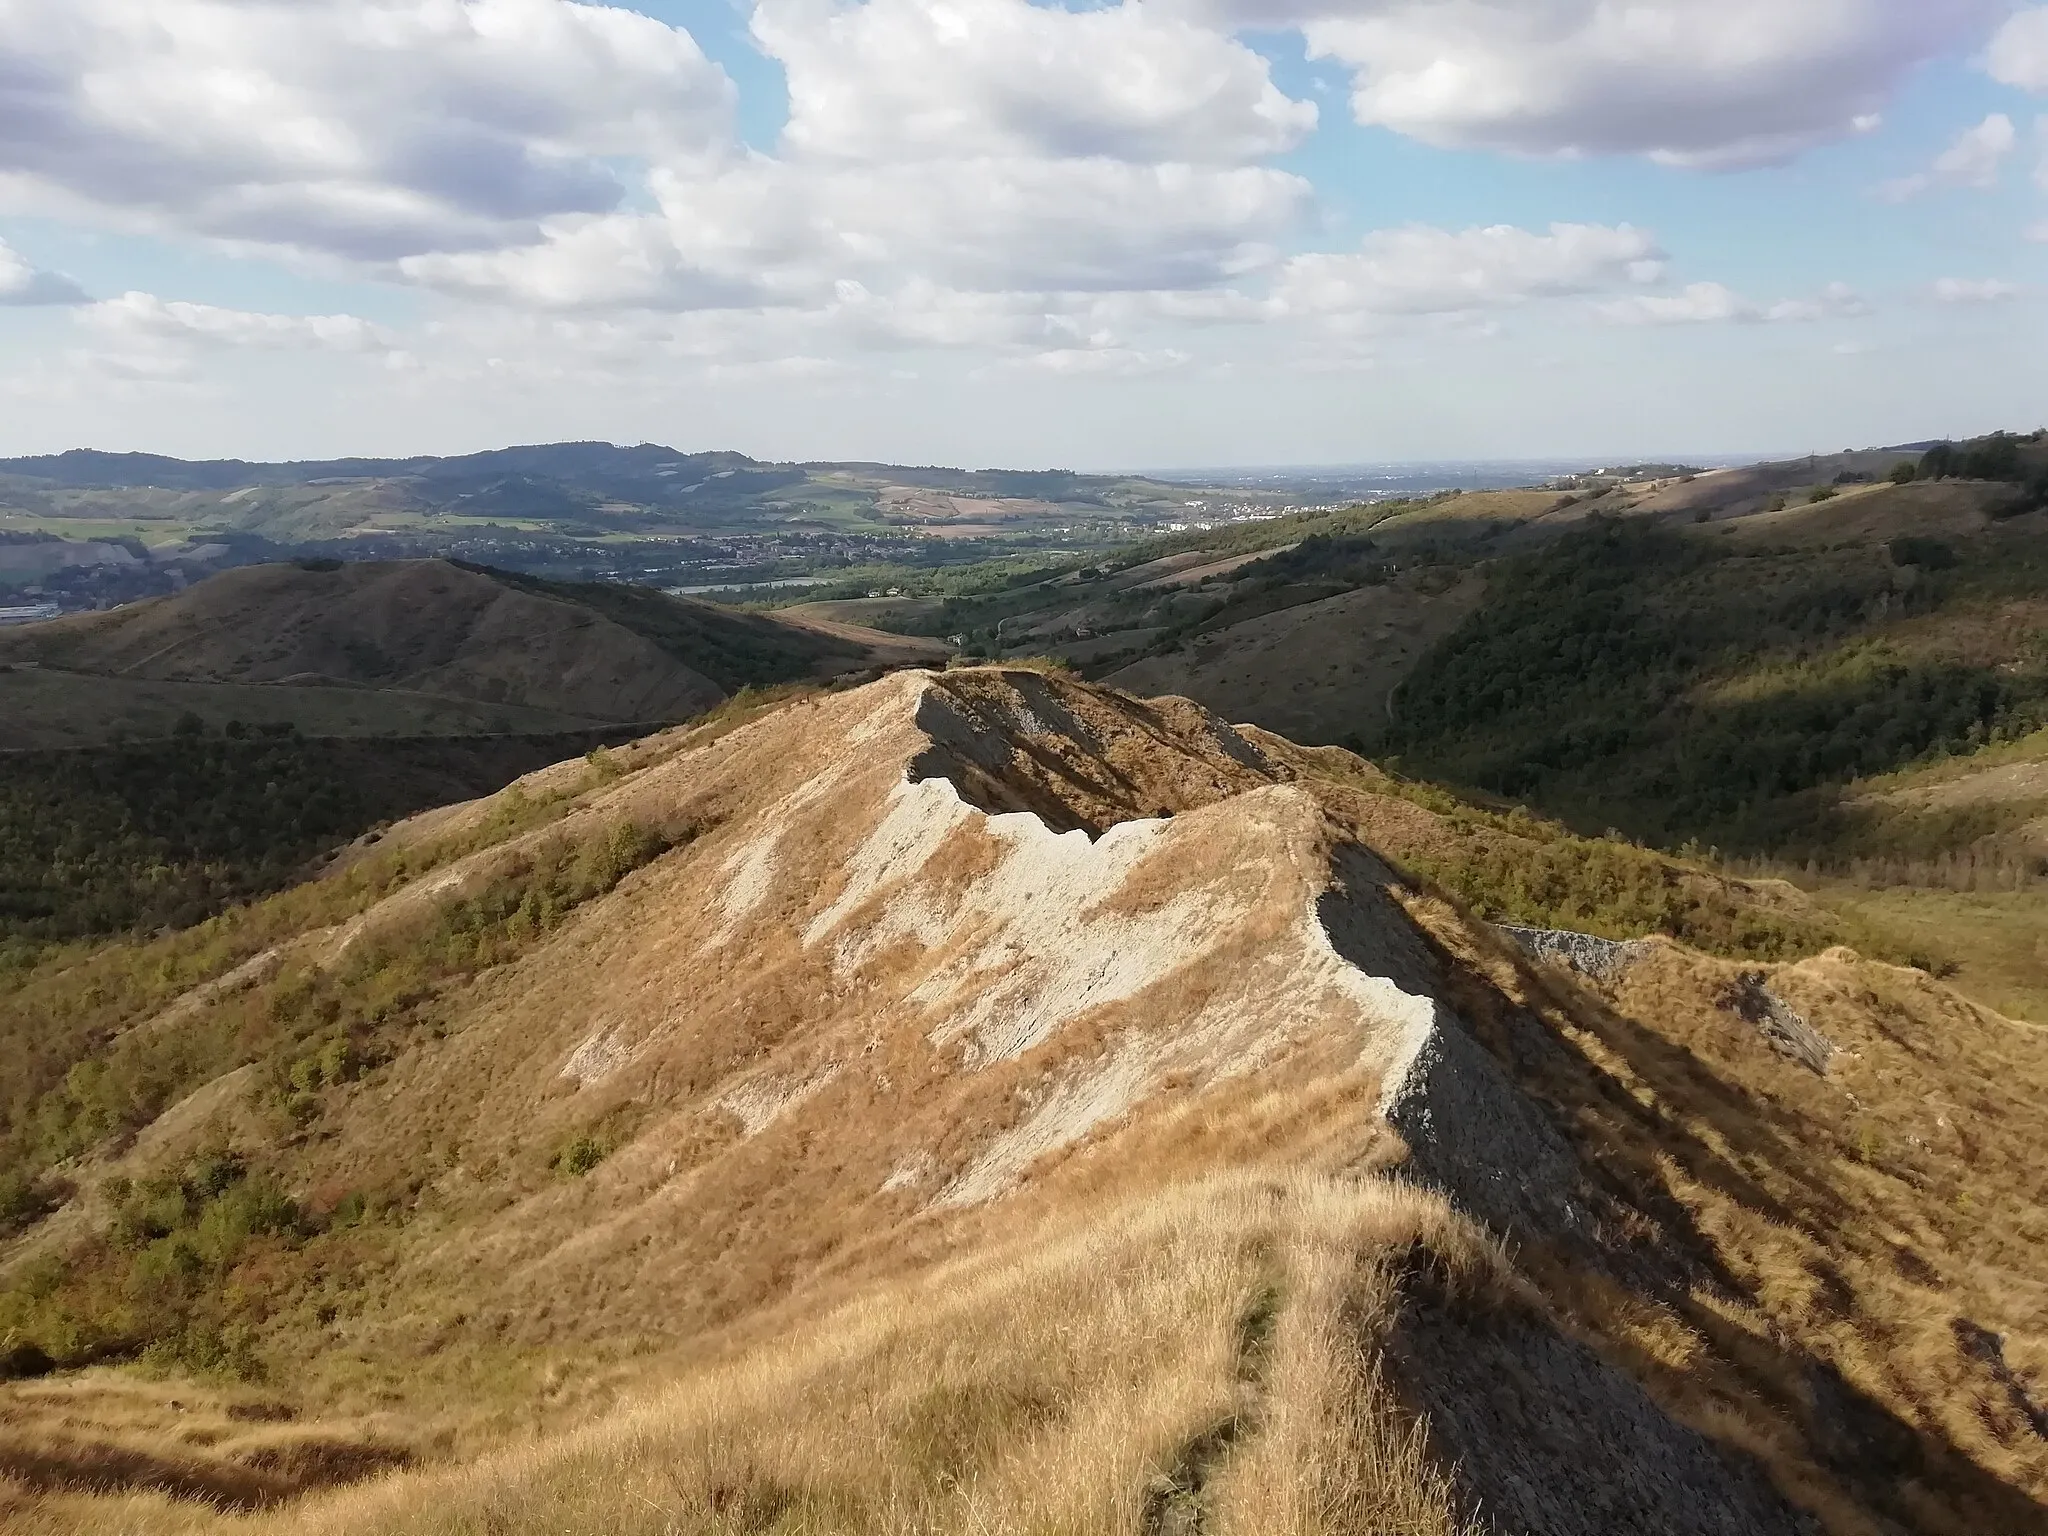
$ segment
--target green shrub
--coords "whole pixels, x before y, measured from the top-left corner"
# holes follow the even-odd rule
[[[275,1261],[315,1238],[315,1226],[276,1181],[231,1152],[217,1151],[194,1158],[185,1168],[137,1180],[111,1179],[101,1188],[114,1212],[106,1232],[63,1255],[46,1254],[15,1268],[0,1287],[0,1341],[32,1349],[53,1365],[72,1366],[103,1358],[138,1358],[147,1366],[250,1378],[261,1374],[252,1331],[269,1291],[281,1288]]]
[[[98,935],[192,927],[239,901],[251,900],[301,879],[310,860],[373,827],[455,797],[492,792],[512,776],[585,748],[588,735],[485,744],[450,740],[310,741],[288,736],[208,735],[198,715],[187,715],[171,740],[81,750],[13,752],[0,779],[0,939],[41,946]]]
[[[581,1177],[597,1167],[610,1153],[612,1148],[603,1141],[587,1133],[578,1135],[554,1154],[549,1161],[550,1168],[566,1177]]]
[[[1887,549],[1893,563],[1898,566],[1916,566],[1931,570],[1947,570],[1957,566],[1959,558],[1953,547],[1940,539],[1917,536],[1900,536],[1889,541]]]

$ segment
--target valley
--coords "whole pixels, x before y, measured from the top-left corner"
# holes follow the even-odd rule
[[[977,561],[1117,547],[1149,531],[1189,520],[1269,516],[1301,500],[1289,493],[1057,471],[954,470],[871,464],[765,464],[733,452],[687,453],[653,444],[563,443],[443,458],[262,464],[84,452],[0,461],[0,588],[58,600],[68,611],[167,593],[217,570],[290,558],[400,559],[451,558],[555,578],[717,588],[817,577],[878,581],[883,587]]]

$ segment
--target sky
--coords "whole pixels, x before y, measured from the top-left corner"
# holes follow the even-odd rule
[[[1821,451],[2043,425],[2048,405],[2048,7],[2003,0],[1144,0],[1064,6],[1013,0],[283,0],[0,0],[0,455],[83,447],[250,459],[461,452],[518,442],[595,439],[817,459],[1116,470],[1530,457],[1632,459]]]

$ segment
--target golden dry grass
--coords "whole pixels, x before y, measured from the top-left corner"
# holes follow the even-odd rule
[[[1196,1528],[1254,1536],[1462,1536],[1448,1480],[1432,1465],[1421,1434],[1377,1384],[1374,1343],[1391,1318],[1400,1268],[1419,1247],[1475,1302],[1512,1302],[1512,1284],[1498,1249],[1434,1197],[1385,1182],[1243,1175],[1179,1186],[1146,1200],[1064,1213],[986,1250],[802,1321],[779,1341],[694,1372],[656,1398],[566,1436],[498,1453],[457,1469],[390,1477],[305,1501],[279,1514],[234,1517],[155,1495],[96,1500],[16,1491],[4,1511],[10,1532],[173,1536],[207,1530],[451,1536],[491,1533],[871,1533],[875,1536],[1160,1532]]]
[[[1768,970],[1769,984],[1842,1049],[1826,1076],[1788,1062],[1717,1002],[1740,967],[1663,944],[1609,988],[1523,961],[1508,945],[1478,942],[1447,902],[1419,897],[1412,910],[1463,963],[1453,987],[1456,1003],[1497,1042],[1521,1010],[1541,1021],[1565,1050],[1517,1075],[1608,1175],[1610,1240],[1621,1253],[1656,1254],[1672,1267],[1592,1265],[1568,1243],[1531,1244],[1517,1256],[1547,1298],[1648,1385],[1670,1413],[1766,1464],[1776,1482],[1840,1534],[1906,1529],[1950,1536],[2038,1529],[2048,1513],[2048,1446],[2038,1415],[2048,1382],[2048,1292],[2040,1259],[2048,1243],[2048,1174],[2038,1153],[2048,1122],[2048,1034],[1979,1009],[1921,973],[1861,959],[1847,950]]]
[[[888,1000],[921,974],[920,944],[899,940],[857,974],[798,942],[807,915],[843,888],[865,829],[902,784],[901,736],[867,736],[850,775],[786,838],[742,940],[710,945],[763,805],[788,824],[860,706],[830,695],[688,739],[675,732],[610,777],[569,769],[559,829],[701,810],[702,839],[630,877],[527,955],[466,987],[448,1034],[415,1040],[385,1073],[331,1091],[310,1131],[269,1154],[295,1187],[412,1188],[415,1201],[359,1275],[326,1275],[265,1337],[307,1410],[296,1437],[342,1422],[413,1452],[414,1470],[234,1518],[151,1491],[90,1498],[23,1478],[0,1515],[24,1532],[179,1536],[203,1529],[393,1533],[1067,1533],[1450,1536],[1460,1528],[1443,1446],[1417,1425],[1380,1354],[1407,1265],[1424,1253],[1480,1316],[1553,1314],[1723,1449],[1750,1453],[1833,1534],[2025,1532],[2048,1500],[2048,1444],[2025,1419],[2048,1377],[2045,1037],[1988,1016],[1924,977],[1837,953],[1770,970],[1771,984],[1845,1050],[1825,1078],[1781,1058],[1717,1000],[1739,968],[1668,944],[1609,990],[1539,968],[1424,886],[1403,895],[1433,950],[1438,989],[1579,1153],[1587,1232],[1522,1235],[1523,1290],[1490,1240],[1435,1198],[1378,1181],[1403,1150],[1375,1113],[1378,1068],[1335,1030],[1219,1081],[1189,1071],[1032,1162],[1020,1187],[989,1205],[953,1210],[933,1198],[989,1145],[1145,1030],[1182,1031],[1255,966],[1322,877],[1224,932],[1210,957],[1081,1016],[1031,1056],[969,1069],[933,1052],[928,1014]],[[1083,826],[1170,810],[1187,867],[1161,865],[1100,897],[1097,916],[1119,922],[1275,854],[1269,807],[1302,798],[1243,762],[1185,700],[1130,705],[1062,678],[965,672],[938,680],[957,708],[1037,720],[1013,761],[977,769],[996,808],[1043,803]],[[1321,804],[1381,842],[1442,833],[1425,806],[1382,792],[1361,764]],[[1911,1477],[1844,1453],[1813,1383],[1833,1381],[1912,1446]],[[941,905],[988,871],[972,834],[928,864],[921,895]],[[597,1021],[650,1048],[586,1082],[563,1076]],[[545,1156],[573,1131],[611,1127],[614,1154],[579,1180],[549,1171]],[[121,1435],[187,1459],[206,1455],[141,1408]],[[235,1137],[266,1134],[259,1105],[228,1101],[218,1117]],[[1285,845],[1306,879],[1342,830],[1318,821],[1325,837]],[[731,1107],[734,1083],[789,1109],[757,1124]],[[212,1444],[214,1470],[242,1464],[233,1434]]]
[[[1937,956],[1958,968],[1946,979],[1956,990],[2012,1018],[2048,1028],[2048,888],[2037,885],[2020,891],[1952,891],[1921,888],[1867,889],[1830,882],[1816,887],[1815,899],[1851,918],[1899,951]]]

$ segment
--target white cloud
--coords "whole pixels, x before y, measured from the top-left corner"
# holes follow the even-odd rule
[[[1720,283],[1700,282],[1689,285],[1676,295],[1638,295],[1600,305],[1600,313],[1617,323],[1651,325],[1697,324],[1761,319],[1762,310]]]
[[[1284,96],[1272,82],[1267,62],[1242,44],[1131,0],[1107,9],[1077,12],[1012,0],[874,0],[848,5],[826,0],[763,0],[753,17],[753,35],[787,71],[790,111],[784,142],[800,156],[878,161],[931,158],[1106,157],[1137,161],[1241,163],[1291,148],[1316,126],[1316,107]]]
[[[1662,271],[1664,256],[1651,233],[1628,226],[1557,224],[1542,234],[1508,225],[1453,231],[1418,225],[1369,235],[1358,253],[1318,253],[1292,257],[1282,268],[1276,288],[1277,305],[1288,314],[1445,314],[1520,304],[1531,299],[1593,293],[1654,280]]]
[[[493,250],[425,253],[403,257],[397,267],[406,278],[430,288],[521,305],[548,308],[640,307],[670,309],[737,307],[764,302],[759,268],[749,272],[742,258],[723,272],[692,262],[669,221],[656,216],[617,214],[593,217],[567,216],[542,222],[537,241]],[[709,228],[709,220],[687,226],[700,235]],[[735,255],[744,258],[746,242],[742,237]]]
[[[429,287],[522,306],[692,309],[825,304],[839,278],[988,290],[1203,288],[1265,263],[1311,199],[1305,180],[1252,162],[1296,145],[1315,125],[1315,107],[1281,94],[1261,56],[1225,36],[1136,3],[1084,14],[1012,0],[765,0],[754,30],[787,69],[790,116],[779,155],[748,153],[733,136],[734,87],[685,32],[631,11],[563,0],[69,0],[59,25],[45,0],[0,0],[0,33],[11,49],[0,80],[0,206],[41,207],[362,264]],[[628,183],[639,181],[658,212],[623,211]]]
[[[540,243],[504,251],[414,257],[400,264],[406,275],[424,284],[520,304],[568,306],[611,304],[684,309],[750,304],[822,304],[841,278],[888,286],[912,280],[958,289],[1140,291],[1205,287],[1271,262],[1273,242],[1300,220],[1312,193],[1305,180],[1270,168],[1140,164],[1113,159],[969,159],[829,166],[754,157],[713,177],[658,174],[654,180],[660,214],[550,221]]]
[[[1541,155],[1641,154],[1672,165],[1717,168],[1779,162],[1813,146],[1872,129],[1905,73],[1924,60],[1973,38],[2004,9],[2004,0],[1508,0],[1173,0],[1180,12],[1247,25],[1301,25],[1313,56],[1337,59],[1353,69],[1355,117],[1439,146]]]
[[[770,0],[755,14],[754,35],[786,68],[790,118],[778,153],[655,161],[647,174],[654,212],[564,212],[541,220],[535,237],[486,249],[420,251],[398,260],[404,278],[449,292],[521,306],[828,309],[844,280],[875,290],[1152,292],[1202,290],[1272,263],[1277,242],[1301,222],[1313,193],[1302,178],[1251,162],[1293,146],[1315,123],[1315,108],[1279,93],[1264,59],[1232,40],[1136,4],[1080,13],[1013,0],[874,0],[852,7],[826,0]]]
[[[2002,113],[1989,115],[1982,123],[1965,131],[1935,160],[1929,170],[1886,183],[1878,190],[1888,201],[1903,202],[1937,187],[1957,187],[1985,190],[1995,187],[2003,160],[2018,147],[2018,132],[2011,118]]]
[[[289,4],[192,0],[0,0],[0,37],[6,38],[0,168],[10,202],[118,210],[157,226],[200,235],[365,258],[491,246],[526,236],[547,215],[611,210],[624,190],[606,157],[714,155],[728,142],[733,86],[684,32],[629,10],[552,0],[296,0]]]
[[[2006,301],[2018,297],[2022,291],[2019,286],[2006,281],[1993,279],[1971,280],[1944,277],[1932,285],[1932,295],[1939,302],[1946,304],[1991,304]]]
[[[1987,51],[1986,64],[1990,75],[2002,83],[2037,92],[2048,92],[2048,6],[2021,10],[2010,18],[1994,37]]]
[[[59,274],[37,268],[4,240],[0,240],[0,306],[62,305],[84,303],[88,296],[74,281]]]
[[[1614,323],[1628,325],[1680,325],[1730,323],[1808,323],[1833,318],[1852,318],[1870,313],[1870,305],[1845,284],[1831,284],[1815,299],[1787,299],[1766,307],[1717,282],[1696,282],[1673,294],[1634,295],[1597,306],[1598,313]]]
[[[1115,347],[1097,348],[1064,348],[1038,353],[1019,360],[1015,366],[1026,371],[1041,372],[1059,376],[1134,377],[1172,371],[1186,366],[1192,359],[1186,352],[1171,349],[1146,351]]]
[[[290,256],[295,265],[433,289],[435,323],[402,339],[356,315],[261,314],[130,294],[99,304],[0,245],[0,303],[71,301],[96,347],[79,368],[141,381],[189,378],[209,354],[257,350],[370,355],[423,391],[470,379],[556,399],[622,380],[832,381],[860,354],[962,348],[985,357],[932,365],[983,376],[1129,377],[1196,366],[1200,332],[1244,356],[1355,369],[1388,337],[1486,336],[1499,313],[1559,298],[1629,324],[1821,321],[1868,308],[1846,289],[1769,305],[1710,282],[1671,292],[1655,236],[1627,224],[1382,229],[1348,250],[1286,255],[1313,224],[1315,188],[1272,162],[1315,130],[1316,108],[1281,91],[1266,60],[1232,35],[1246,25],[1301,26],[1311,52],[1350,67],[1356,117],[1434,144],[1536,155],[1632,154],[1702,168],[1760,163],[1875,126],[1902,72],[1934,50],[1989,33],[2005,0],[1118,0],[1094,9],[1025,0],[753,0],[752,37],[787,78],[788,125],[773,148],[750,149],[735,136],[735,86],[684,31],[632,11],[574,0],[0,0],[0,211],[38,209]],[[1925,174],[1978,185],[2014,147],[2011,121],[1994,117]],[[2020,69],[2003,33],[1992,67]]]
[[[1873,313],[1873,306],[1847,284],[1838,281],[1828,284],[1817,297],[1810,299],[1789,299],[1780,301],[1763,309],[1761,318],[1770,323],[1804,323],[1832,319],[1859,318]]]
[[[200,348],[252,348],[270,350],[319,350],[358,353],[390,351],[395,341],[385,329],[347,314],[295,316],[242,311],[180,301],[166,301],[147,293],[130,291],[120,297],[85,306],[76,313],[81,322],[115,342],[188,344]]]

